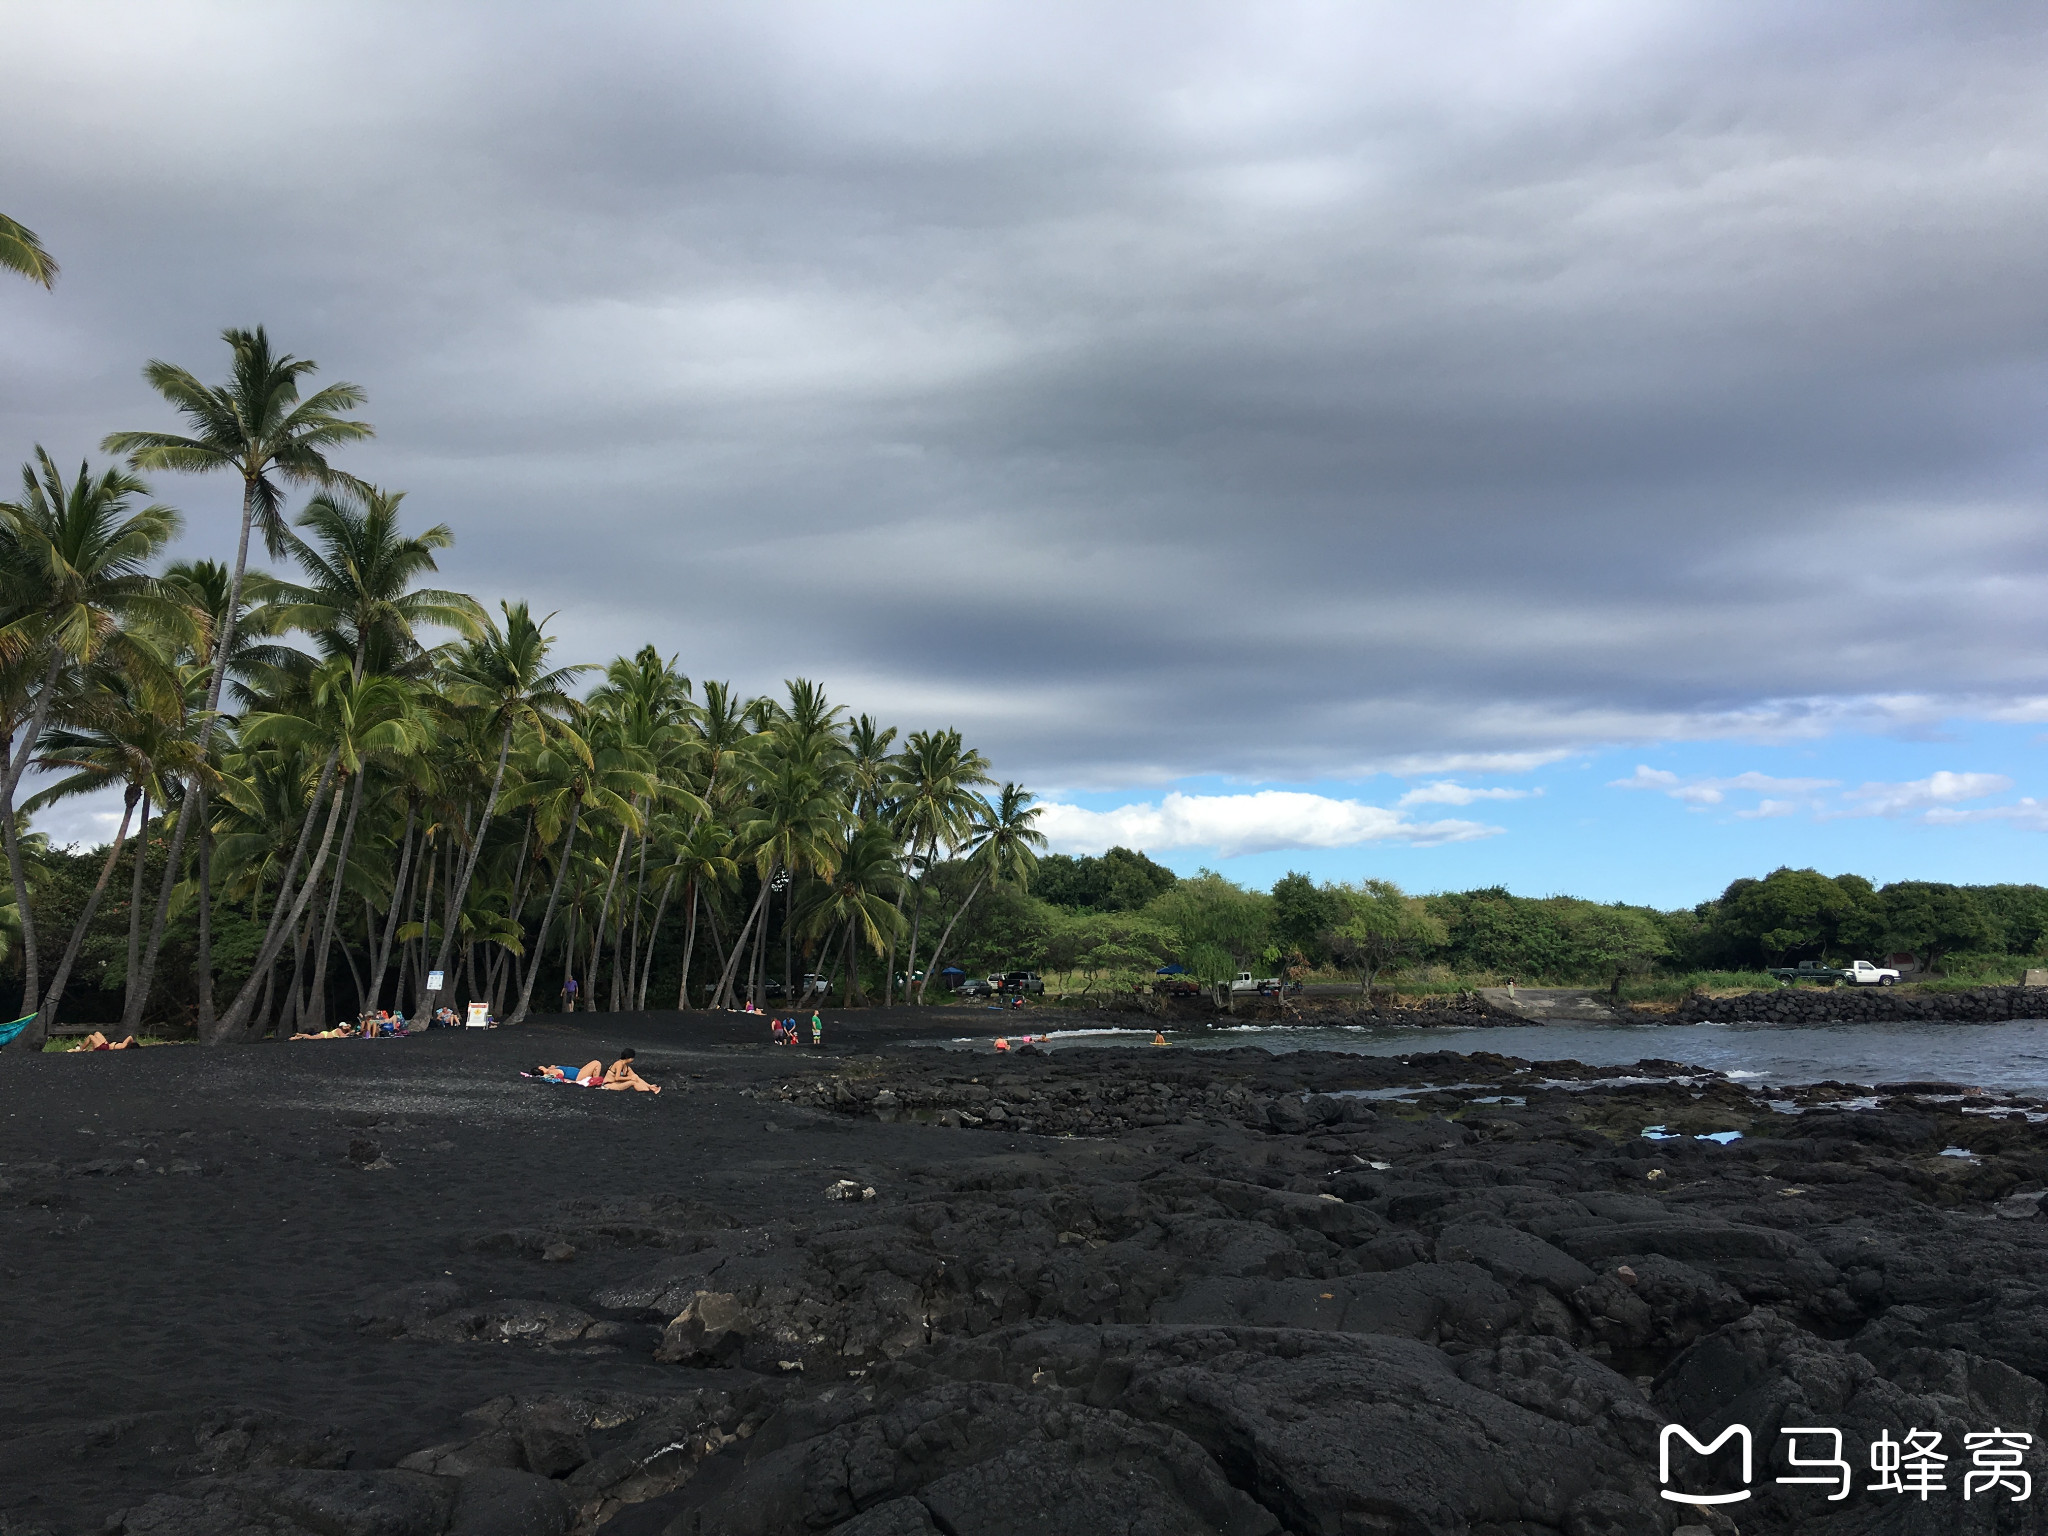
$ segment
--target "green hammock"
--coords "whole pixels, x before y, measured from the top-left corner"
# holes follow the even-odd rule
[[[0,1025],[0,1049],[11,1044],[19,1037],[29,1024],[33,1022],[37,1015],[32,1013],[20,1019]]]

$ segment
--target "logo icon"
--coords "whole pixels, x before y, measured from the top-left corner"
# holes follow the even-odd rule
[[[1703,1457],[1711,1456],[1732,1439],[1739,1441],[1741,1453],[1741,1481],[1747,1485],[1753,1478],[1753,1442],[1751,1432],[1746,1425],[1732,1424],[1710,1442],[1704,1444],[1683,1427],[1675,1424],[1666,1424],[1659,1437],[1659,1483],[1667,1485],[1671,1480],[1671,1447],[1674,1439],[1682,1440],[1696,1454]],[[1746,1486],[1739,1491],[1716,1494],[1693,1494],[1677,1492],[1667,1487],[1660,1488],[1660,1496],[1668,1501],[1701,1506],[1723,1505],[1746,1500],[1752,1495]]]

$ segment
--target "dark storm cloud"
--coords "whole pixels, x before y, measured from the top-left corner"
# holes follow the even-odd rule
[[[160,420],[134,370],[152,354],[217,373],[221,325],[252,323],[370,390],[380,439],[356,464],[458,531],[452,579],[554,610],[570,650],[594,658],[653,639],[694,673],[766,688],[799,672],[904,725],[960,723],[1012,774],[1072,786],[1209,771],[1282,778],[1523,761],[1595,742],[1923,727],[1951,712],[2026,716],[2042,694],[2044,290],[2048,29],[2029,8],[1669,6],[1548,7],[325,7],[14,8],[0,78],[6,209],[40,231],[66,265],[57,293],[0,288],[6,440],[79,454],[108,429]],[[224,548],[231,488],[167,482],[202,539]]]

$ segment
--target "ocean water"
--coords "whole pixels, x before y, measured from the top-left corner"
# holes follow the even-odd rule
[[[2006,1092],[2048,1094],[2048,1019],[1987,1024],[1909,1023],[1779,1026],[1752,1024],[1651,1025],[1567,1023],[1521,1028],[1427,1028],[1243,1025],[1165,1030],[1172,1048],[1200,1050],[1255,1046],[1275,1052],[1306,1049],[1393,1056],[1443,1051],[1481,1051],[1533,1060],[1570,1059],[1597,1066],[1627,1065],[1650,1057],[1714,1069],[1739,1079],[1788,1084],[1833,1080],[1859,1084],[1936,1080]],[[1154,1034],[1150,1028],[1051,1031],[1039,1048],[1056,1050],[1145,1044]],[[963,1037],[943,1043],[947,1049],[992,1053],[994,1035]]]

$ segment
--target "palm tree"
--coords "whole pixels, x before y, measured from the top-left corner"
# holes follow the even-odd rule
[[[296,932],[326,866],[345,798],[339,785],[328,795],[338,769],[359,775],[365,755],[375,752],[401,752],[418,742],[409,696],[395,679],[372,677],[357,681],[346,658],[334,658],[316,671],[302,713],[270,712],[245,717],[240,735],[245,746],[270,744],[326,751],[325,762],[249,979],[214,1029],[217,1039],[231,1039],[248,1025],[263,981],[286,940]],[[303,884],[293,890],[322,800],[330,800],[324,832]]]
[[[131,900],[126,985],[132,1002],[137,976],[142,878],[151,805],[166,806],[179,776],[196,772],[195,745],[173,719],[150,707],[124,671],[107,671],[96,677],[86,697],[72,708],[84,729],[57,728],[47,732],[36,761],[39,769],[70,769],[66,777],[26,802],[30,812],[62,799],[120,784],[124,793],[124,815],[97,884],[80,917],[39,1011],[39,1028],[46,1033],[54,1020],[70,975],[126,839],[130,816],[140,807]]]
[[[353,384],[336,382],[301,400],[302,382],[318,370],[313,361],[273,352],[264,327],[250,331],[232,328],[221,333],[231,352],[230,379],[224,386],[208,387],[185,369],[154,359],[144,368],[144,378],[185,419],[188,434],[141,431],[116,432],[104,440],[104,451],[126,454],[137,468],[202,473],[227,470],[243,480],[242,511],[235,563],[219,625],[213,638],[212,667],[199,728],[199,757],[207,758],[242,606],[251,530],[260,522],[272,558],[284,555],[283,487],[287,484],[335,485],[346,481],[325,457],[330,449],[371,438],[374,427],[343,414],[361,407],[365,393]],[[179,816],[172,838],[167,867],[180,869],[184,839],[193,817]],[[203,786],[190,795],[197,819],[205,819]],[[210,908],[210,880],[202,879],[199,900]]]
[[[831,873],[811,883],[796,918],[810,935],[825,939],[843,927],[846,931],[841,952],[847,979],[841,994],[847,1006],[855,1006],[860,996],[859,948],[863,945],[880,956],[903,926],[903,917],[892,899],[902,882],[894,832],[881,820],[867,820],[857,825],[847,836]]]
[[[665,662],[653,646],[646,646],[630,660],[620,656],[607,667],[606,679],[587,701],[606,738],[637,758],[655,781],[654,794],[672,804],[684,804],[701,816],[708,807],[680,781],[691,749],[682,727],[696,714],[689,679],[676,670],[673,657]],[[638,832],[637,869],[632,897],[632,950],[627,952],[623,900],[619,939],[614,946],[612,1006],[630,1002],[638,972],[639,921],[643,907],[646,872],[646,815],[653,807],[645,801],[635,801],[636,826],[623,826],[608,880],[589,967],[592,1008],[596,1005],[598,954],[629,837]]]
[[[965,748],[958,730],[912,733],[897,761],[897,776],[886,791],[897,804],[898,824],[910,851],[912,864],[920,868],[910,927],[909,950],[905,968],[907,976],[915,976],[925,878],[941,843],[954,847],[965,841],[981,802],[975,790],[991,782],[987,761],[979,751]],[[885,984],[885,1002],[891,995],[895,971],[893,951]]]
[[[0,266],[20,274],[48,289],[52,287],[60,269],[34,232],[7,216],[0,214]]]
[[[536,809],[536,835],[547,843],[562,835],[563,843],[549,897],[510,1023],[522,1022],[527,1013],[566,875],[572,863],[577,830],[586,804],[596,813],[623,818],[632,814],[630,797],[647,791],[647,775],[593,751],[580,735],[565,726],[555,726],[547,738],[536,742],[531,757],[522,763],[522,779],[506,797],[507,809],[529,804]],[[573,955],[573,933],[567,937]]]
[[[358,678],[349,659],[336,656],[315,673],[308,698],[295,711],[252,714],[244,720],[241,738],[248,746],[270,743],[315,750],[324,745],[338,752],[336,802],[347,791],[348,807],[339,845],[307,994],[307,1006],[316,1008],[324,998],[326,970],[359,814],[372,760],[406,757],[424,745],[428,734],[420,722],[413,688],[401,679],[382,676]],[[325,863],[316,863],[306,886],[310,894],[324,878]]]
[[[868,715],[862,714],[849,726],[846,743],[849,755],[849,786],[852,796],[852,812],[861,822],[873,819],[881,813],[885,786],[893,782],[893,763],[888,750],[898,735],[895,727],[883,728]]]
[[[499,752],[488,795],[458,880],[450,892],[438,960],[433,969],[446,971],[460,913],[501,794],[514,731],[525,726],[544,742],[551,723],[575,712],[566,688],[589,666],[548,667],[552,641],[544,634],[545,619],[534,623],[527,603],[500,603],[506,620],[503,630],[486,618],[483,630],[464,647],[452,667],[449,695],[481,711],[486,726],[499,731]]]
[[[977,871],[976,881],[949,920],[934,949],[925,979],[918,987],[918,1001],[922,1004],[931,976],[936,973],[946,943],[957,922],[987,883],[1009,883],[1025,889],[1037,866],[1037,849],[1044,847],[1047,839],[1033,825],[1041,812],[1033,803],[1036,797],[1012,781],[1002,784],[995,806],[986,805],[965,846]]]
[[[667,902],[669,886],[678,878],[684,882],[687,916],[677,1008],[688,1010],[688,988],[704,887],[720,887],[737,877],[739,867],[730,855],[731,837],[721,825],[699,816],[671,843],[672,863],[655,873],[664,879],[662,899],[654,923],[656,932]],[[642,975],[639,1006],[645,1008],[646,974]],[[666,829],[674,833],[677,824],[670,818]],[[653,958],[650,944],[649,967]]]
[[[333,485],[346,482],[325,458],[329,449],[373,437],[374,427],[343,415],[363,404],[364,392],[352,383],[333,383],[300,400],[301,383],[318,369],[314,361],[273,353],[264,328],[227,330],[222,334],[231,351],[231,378],[225,386],[208,387],[185,369],[154,359],[144,368],[144,377],[186,421],[190,435],[148,431],[117,432],[104,439],[104,451],[125,454],[137,469],[189,472],[231,471],[243,479],[243,502],[236,558],[222,631],[218,634],[201,735],[202,749],[209,740],[242,600],[251,530],[260,523],[272,558],[284,557],[288,533],[281,514],[284,484]]]
[[[838,841],[844,827],[845,807],[817,764],[780,758],[771,736],[761,774],[758,812],[738,829],[741,846],[749,848],[760,882],[759,895],[733,946],[713,999],[714,1005],[731,1003],[735,973],[752,934],[758,951],[765,928],[764,914],[778,874],[793,878],[806,869],[828,876],[836,864]]]
[[[175,691],[173,674],[144,632],[146,627],[173,634],[190,623],[176,604],[166,599],[146,568],[181,527],[178,513],[157,503],[135,510],[130,503],[146,489],[136,477],[111,468],[94,478],[85,464],[69,487],[48,454],[38,447],[34,461],[24,466],[22,499],[0,505],[0,606],[10,619],[0,630],[0,651],[41,662],[39,683],[0,782],[0,818],[11,818],[20,779],[39,744],[65,675],[101,663],[122,668],[141,696],[158,705]],[[20,1037],[26,1048],[40,1047],[43,1024],[40,1020]],[[9,850],[16,893],[22,890],[17,857]]]
[[[399,530],[399,507],[406,493],[344,485],[313,495],[296,522],[313,536],[311,542],[287,531],[281,542],[307,575],[303,584],[264,578],[255,583],[264,605],[250,616],[251,627],[270,634],[291,628],[326,638],[333,648],[352,656],[358,678],[367,667],[386,675],[405,671],[422,653],[418,629],[435,625],[479,638],[490,625],[481,605],[465,594],[413,584],[437,568],[433,552],[452,546],[454,536],[445,523],[408,537]]]

